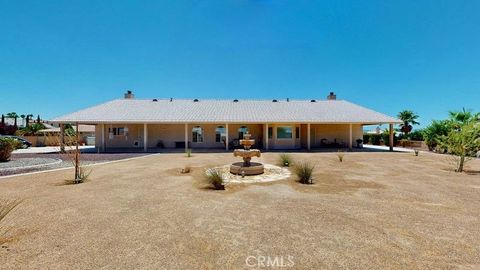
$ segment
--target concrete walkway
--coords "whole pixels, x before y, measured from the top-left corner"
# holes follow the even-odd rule
[[[58,146],[48,146],[46,147],[32,147],[25,149],[18,149],[14,151],[13,150],[13,154],[25,154],[50,153],[56,153],[60,152],[60,147]],[[90,152],[95,151],[95,146],[79,146],[79,149],[83,152]],[[66,150],[73,150],[76,148],[74,147],[65,147]]]
[[[367,149],[378,150],[385,151],[389,151],[389,146],[385,146],[371,145],[364,145],[363,147]],[[414,152],[414,150],[412,149],[400,147],[394,147],[393,150],[399,152]]]

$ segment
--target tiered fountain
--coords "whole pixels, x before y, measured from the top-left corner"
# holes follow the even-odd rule
[[[243,162],[237,162],[230,165],[230,173],[244,176],[264,174],[264,164],[250,161],[252,157],[260,157],[261,155],[260,150],[256,149],[250,149],[255,142],[255,140],[249,138],[252,136],[248,132],[244,134],[244,139],[240,140],[240,144],[245,148],[243,149],[234,149],[234,157],[239,156],[243,158]]]

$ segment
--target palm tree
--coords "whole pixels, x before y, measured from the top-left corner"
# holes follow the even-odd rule
[[[480,117],[480,113],[472,113],[472,110],[467,110],[464,108],[462,108],[462,111],[450,111],[449,114],[450,119],[455,122],[461,124],[465,124],[470,122],[471,121],[478,121],[479,117]]]
[[[21,117],[19,118],[22,118],[22,123],[25,124],[25,119],[26,115],[24,114],[23,114],[19,116]]]
[[[399,119],[403,121],[403,122],[404,123],[400,124],[401,130],[404,134],[405,135],[412,131],[413,128],[412,125],[417,125],[420,123],[416,121],[419,117],[417,114],[410,110],[405,110],[400,112],[399,112],[397,116]]]

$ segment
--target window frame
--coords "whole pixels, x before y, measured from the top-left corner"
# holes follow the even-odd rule
[[[293,128],[290,126],[277,126],[276,129],[276,136],[277,140],[292,140],[293,138]],[[283,138],[279,137],[279,129],[289,129],[290,131],[290,137],[286,138]],[[289,133],[285,133],[283,134],[287,134]]]
[[[240,140],[244,138],[244,134],[249,132],[249,128],[246,126],[242,126],[238,128],[238,139]],[[244,130],[246,131],[241,131]],[[241,133],[241,137],[240,135]]]
[[[200,126],[194,126],[191,131],[192,135],[192,143],[204,143],[204,129]],[[199,130],[200,132],[196,131]],[[201,140],[198,139],[200,138]]]
[[[222,142],[226,141],[226,127],[224,126],[220,125],[215,128],[215,143],[224,143]],[[223,134],[221,131],[218,130],[221,129],[223,130]],[[221,140],[223,139],[224,141]],[[217,140],[218,139],[220,140]]]

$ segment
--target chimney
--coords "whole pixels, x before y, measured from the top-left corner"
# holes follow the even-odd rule
[[[329,92],[331,93],[327,96],[327,100],[336,100],[336,96],[334,92]]]
[[[134,99],[134,95],[131,90],[126,90],[128,91],[124,94],[124,98],[127,99]]]

